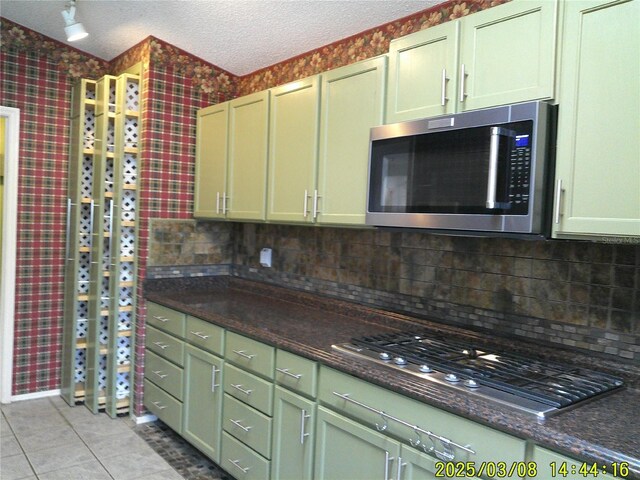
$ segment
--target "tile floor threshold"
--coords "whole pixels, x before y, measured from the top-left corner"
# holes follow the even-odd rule
[[[0,431],[0,479],[6,480],[232,480],[232,478],[160,421],[137,425],[128,417],[112,419],[103,413],[94,415],[82,406],[70,407],[59,396],[23,401],[1,406]]]

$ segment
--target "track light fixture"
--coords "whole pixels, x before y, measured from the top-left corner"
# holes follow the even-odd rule
[[[64,29],[67,36],[67,41],[72,42],[82,39],[88,36],[88,34],[82,24],[75,19],[76,5],[76,0],[69,0],[66,5],[66,9],[61,12],[61,13],[66,25]]]

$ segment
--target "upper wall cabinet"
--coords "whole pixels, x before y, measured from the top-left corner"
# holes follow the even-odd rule
[[[554,229],[554,237],[598,238],[604,236],[640,236],[640,91],[640,1],[567,1],[565,5],[562,44],[562,65],[559,82],[559,106]]]
[[[271,89],[272,101],[270,116],[268,193],[267,220],[300,223],[309,223],[315,219],[311,211],[312,206],[317,204],[317,198],[314,194],[316,182],[316,171],[320,93],[320,76],[315,76]]]
[[[196,157],[194,200],[194,216],[200,218],[225,218],[223,205],[226,194],[228,113],[229,104],[227,103],[217,104],[197,111],[197,120]]]
[[[317,190],[318,194],[317,206],[312,208],[312,214],[317,215],[318,223],[363,225],[365,221],[370,128],[383,123],[384,99],[384,88],[386,73],[386,57],[379,57],[333,70],[322,75],[322,98]]]
[[[194,216],[200,218],[265,221],[266,215],[267,144],[268,140],[269,91],[264,91],[202,109],[198,112],[197,133],[196,166],[194,205]]]
[[[389,80],[386,122],[390,123],[505,104],[553,97],[557,11],[557,2],[552,0],[514,0],[505,4],[394,40],[390,47]]]

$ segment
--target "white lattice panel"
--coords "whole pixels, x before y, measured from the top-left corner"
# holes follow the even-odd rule
[[[93,149],[95,146],[95,111],[92,106],[87,105],[85,109],[84,123],[83,132],[83,149]]]
[[[109,336],[109,320],[108,316],[101,316],[100,319],[100,330],[99,335],[100,345],[104,345],[108,344]]]
[[[90,268],[90,255],[87,253],[82,253],[79,258],[78,269],[78,286],[77,291],[81,294],[85,294],[89,292]]]
[[[135,253],[135,231],[134,227],[121,227],[120,250],[120,255],[127,257],[133,256]]]
[[[120,281],[123,282],[132,281],[134,276],[134,266],[132,262],[120,262]]]
[[[84,383],[86,379],[86,351],[83,349],[76,349],[75,354],[75,373],[74,377],[75,379],[75,383]]]
[[[114,160],[111,158],[107,158],[105,166],[105,192],[113,193],[114,189],[114,182],[115,178],[114,169]]]
[[[96,98],[95,84],[88,84],[86,85],[85,94],[85,99],[90,100],[95,100]]]
[[[129,372],[121,372],[123,373],[118,373],[116,385],[116,398],[121,399],[128,398],[130,390],[129,383]]]
[[[84,155],[82,164],[81,187],[81,197],[88,198],[92,197],[93,179],[93,157],[90,155]]]
[[[132,305],[133,301],[133,288],[131,287],[122,287],[120,288],[119,297],[119,304],[121,307],[128,306]]]
[[[121,220],[126,221],[135,221],[136,213],[136,191],[132,190],[124,190],[123,195],[121,201]]]
[[[84,301],[78,301],[76,305],[77,310],[76,313],[76,317],[79,319],[87,319],[88,317],[88,302]]]
[[[99,363],[98,378],[99,389],[106,390],[107,380],[107,359],[106,355],[100,357]]]
[[[132,324],[133,312],[120,312],[119,315],[118,330],[120,331],[131,330],[132,328]]]
[[[138,80],[129,79],[126,86],[126,97],[125,101],[127,110],[138,111],[140,110],[139,101],[140,97],[139,90],[139,84]]]
[[[110,298],[109,291],[109,277],[103,277],[102,280],[101,299],[100,303],[101,305],[101,309],[108,309],[109,307],[109,302]]]
[[[105,142],[106,142],[107,152],[115,152],[115,124],[113,118],[109,118],[107,132]]]
[[[111,112],[115,113],[116,109],[116,82],[114,81],[110,81],[109,102],[109,112]]]
[[[139,123],[138,118],[129,118],[128,116],[125,120],[124,129],[124,143],[125,147],[137,148],[138,144],[139,133],[138,125]]]
[[[130,363],[130,337],[126,337],[118,337],[117,348],[117,364],[122,365]]]
[[[131,185],[136,183],[137,173],[137,157],[132,154],[125,154],[123,164],[123,180],[125,185]]]
[[[81,204],[80,209],[79,236],[78,234],[79,247],[90,247],[91,245],[92,220],[91,213],[91,204]]]
[[[76,322],[76,339],[79,339],[86,338],[88,330],[88,321],[85,319],[81,319]]]

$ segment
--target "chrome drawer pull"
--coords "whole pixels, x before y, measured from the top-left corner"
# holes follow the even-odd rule
[[[248,396],[252,393],[252,390],[247,390],[243,389],[241,384],[231,384],[232,387],[238,390],[244,394]]]
[[[235,350],[231,350],[236,354],[249,360],[253,360],[252,359],[257,356],[254,354],[247,354],[245,351],[241,350],[239,351]]]
[[[304,375],[301,374],[294,374],[289,371],[289,369],[276,368],[277,371],[285,375],[289,376],[298,380]]]
[[[198,332],[190,331],[189,333],[198,337],[204,340],[208,339],[211,336],[203,334],[202,332]]]
[[[162,374],[162,371],[153,371],[153,373],[157,375],[159,378],[163,379],[169,376],[167,375],[169,374]]]
[[[161,403],[156,401],[152,401],[151,403],[156,406],[159,410],[163,410],[164,409],[168,407],[162,405]]]
[[[384,476],[384,480],[389,480],[389,476],[390,464],[394,459],[394,457],[390,456],[389,452],[385,450],[385,461]]]
[[[168,322],[170,320],[166,318],[161,316],[154,316],[156,315],[152,316],[152,317],[164,323]]]
[[[157,346],[163,350],[169,347],[169,345],[158,341],[159,342],[153,342],[153,344]]]
[[[246,432],[249,433],[252,427],[250,426],[245,426],[241,424],[239,420],[229,419],[231,423],[240,428]]]
[[[229,463],[230,462],[244,473],[247,473],[250,469],[251,468],[247,467],[244,468],[239,465],[240,460],[234,460],[228,459]]]
[[[216,374],[220,372],[215,366],[212,366],[211,388],[211,392],[214,393],[215,393],[215,388],[221,386],[218,384],[216,384]]]
[[[451,440],[418,427],[403,420],[390,415],[384,412],[356,400],[352,399],[348,393],[343,394],[334,391],[333,394],[347,402],[352,403],[369,411],[381,416],[385,421],[390,420],[405,426],[414,430],[417,435],[423,434],[429,437],[434,446],[427,449],[423,443],[423,448],[426,453],[434,453],[437,457],[448,461],[452,461],[454,457],[454,453],[451,447],[455,447],[474,455],[477,453],[470,448],[453,442]],[[443,446],[445,451],[441,452],[435,450],[435,441],[439,441]],[[411,444],[417,446],[421,441],[416,441]]]
[[[302,409],[301,409],[300,430],[300,444],[303,445],[305,437],[311,436],[309,432],[305,433],[305,420],[311,417],[311,415],[307,415],[307,414],[306,410]]]

